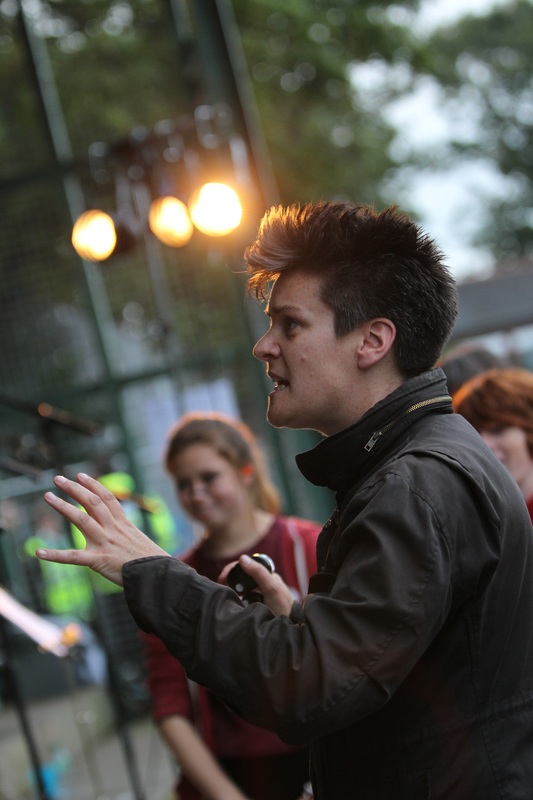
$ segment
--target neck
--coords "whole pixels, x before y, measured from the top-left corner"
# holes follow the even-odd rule
[[[230,524],[223,529],[209,530],[205,532],[204,550],[212,556],[219,557],[237,556],[249,549],[265,535],[273,523],[274,515],[265,511],[254,509],[245,509],[243,513],[233,518]]]
[[[324,435],[328,436],[347,428],[359,421],[363,415],[405,382],[396,371],[380,370],[368,376],[369,380],[362,380],[353,391],[353,399],[345,410],[344,415],[339,414],[332,425],[326,426],[320,432]]]

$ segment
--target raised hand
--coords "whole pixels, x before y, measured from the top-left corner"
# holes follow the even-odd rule
[[[73,549],[64,550],[48,549],[38,549],[36,554],[40,559],[88,567],[117,584],[122,586],[122,567],[127,561],[149,556],[168,556],[168,554],[135,526],[126,518],[120,503],[112,493],[96,480],[83,473],[78,473],[76,482],[57,475],[53,480],[57,487],[85,509],[85,511],[50,492],[45,493],[44,498],[49,505],[77,527],[83,534],[86,540],[86,548],[81,550]]]

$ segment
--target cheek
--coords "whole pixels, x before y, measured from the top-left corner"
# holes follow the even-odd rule
[[[502,448],[500,439],[493,434],[481,430],[480,433],[481,437],[485,443],[491,450],[493,453],[501,455]]]
[[[526,460],[528,456],[527,440],[523,431],[517,431],[513,430],[507,437],[502,437],[501,444],[502,448],[508,457],[522,460]]]
[[[192,500],[191,496],[189,492],[182,492],[177,489],[176,495],[177,493],[177,498],[179,503],[186,511],[191,508]]]
[[[505,454],[510,464],[516,465],[516,467],[520,467],[528,465],[529,461],[529,457],[527,449],[524,444],[516,444],[507,449]]]
[[[230,480],[225,480],[223,481],[218,481],[212,485],[210,493],[212,497],[227,505],[237,505],[245,494],[245,490],[243,486],[236,481]]]

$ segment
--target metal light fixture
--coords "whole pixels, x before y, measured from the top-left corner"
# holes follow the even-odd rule
[[[89,148],[89,166],[95,183],[114,183],[117,214],[106,213],[94,207],[80,216],[73,228],[72,243],[77,253],[84,259],[101,262],[120,252],[131,249],[137,239],[151,232],[165,245],[177,248],[185,246],[191,239],[195,228],[207,236],[225,237],[241,224],[243,209],[237,192],[226,183],[226,175],[244,191],[249,192],[251,187],[246,148],[241,138],[232,131],[231,113],[225,105],[201,106],[178,122],[160,121],[151,133],[145,129],[135,129],[123,140],[112,145],[96,142]]]

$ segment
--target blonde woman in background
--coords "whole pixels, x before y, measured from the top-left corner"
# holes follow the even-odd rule
[[[315,545],[320,525],[297,518],[281,515],[278,494],[268,478],[256,440],[248,427],[234,419],[215,414],[188,414],[169,433],[165,456],[165,466],[175,484],[180,505],[203,529],[201,541],[181,558],[202,575],[216,581],[225,567],[243,554],[264,553],[273,559],[277,571],[298,599],[307,592],[308,576],[316,570]],[[179,800],[296,800],[308,779],[308,756],[306,748],[297,748],[283,743],[276,734],[252,726],[234,714],[210,692],[188,680],[183,669],[155,636],[146,636],[146,645],[149,685],[153,701],[153,714],[162,736],[180,766],[181,780],[176,788]]]

